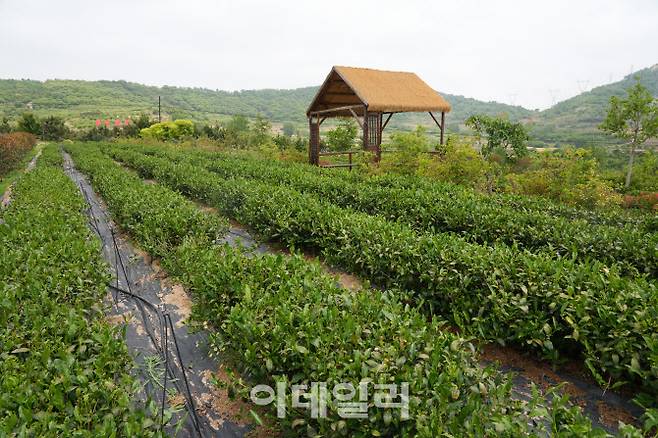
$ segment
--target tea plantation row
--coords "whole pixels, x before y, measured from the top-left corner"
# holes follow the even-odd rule
[[[289,188],[239,178],[227,179],[183,161],[176,163],[163,158],[148,156],[120,148],[107,150],[115,158],[135,168],[144,176],[155,179],[196,199],[211,205],[267,238],[280,240],[290,246],[313,248],[322,251],[329,262],[366,277],[376,284],[413,291],[417,302],[422,302],[431,312],[447,316],[453,324],[480,338],[509,342],[541,350],[548,356],[582,354],[592,373],[602,381],[609,376],[615,380],[632,379],[654,393],[658,390],[658,293],[654,284],[641,279],[632,280],[597,262],[579,263],[568,260],[555,260],[521,252],[505,246],[485,247],[467,242],[450,234],[419,234],[402,224],[387,221],[383,218],[347,210]]]
[[[442,329],[439,320],[427,321],[419,311],[405,302],[404,294],[369,290],[350,291],[343,289],[317,265],[308,262],[299,256],[252,255],[226,245],[216,245],[217,218],[192,211],[193,204],[171,191],[165,203],[155,198],[166,189],[145,184],[90,147],[69,146],[77,166],[89,176],[94,187],[106,200],[109,208],[124,228],[130,231],[137,242],[162,255],[163,266],[182,281],[195,296],[194,319],[211,323],[216,330],[213,340],[216,349],[227,348],[242,358],[247,371],[259,382],[309,383],[313,381],[327,382],[329,388],[338,382],[410,383],[410,419],[403,421],[398,410],[374,409],[373,393],[369,392],[369,420],[340,418],[337,404],[329,399],[327,418],[311,419],[310,411],[292,407],[290,394],[286,396],[288,417],[281,425],[303,433],[345,436],[411,435],[422,436],[505,433],[516,436],[535,432],[544,427],[567,434],[593,433],[588,420],[556,398],[548,412],[538,404],[537,396],[529,405],[510,399],[510,384],[493,368],[481,368],[470,344],[456,335]],[[147,222],[147,217],[163,217],[168,215],[175,219],[166,228]],[[159,243],[154,247],[148,231],[149,227]],[[539,425],[530,427],[530,417],[535,417]]]
[[[37,168],[21,177],[13,190],[13,201],[7,209],[0,211],[0,388],[0,436],[146,436],[156,434],[153,419],[136,406],[133,399],[137,389],[129,373],[132,361],[118,332],[104,321],[101,304],[110,275],[101,259],[99,242],[90,234],[84,213],[85,204],[76,186],[61,170],[61,155],[49,146],[40,157]]]
[[[204,167],[225,177],[242,177],[259,180],[269,184],[282,185],[319,196],[337,205],[371,214],[376,214],[407,224],[420,231],[455,232],[474,242],[488,244],[500,242],[537,252],[581,260],[596,259],[608,264],[621,264],[627,273],[658,275],[658,233],[648,233],[631,226],[624,227],[592,225],[585,221],[552,217],[544,212],[525,212],[517,208],[483,201],[484,197],[465,191],[459,193],[384,187],[362,182],[351,182],[341,178],[318,174],[308,170],[309,166],[280,166],[273,162],[235,158],[225,154],[221,155],[149,148],[136,149],[175,160],[183,160],[200,167]]]
[[[264,159],[249,152],[232,151],[221,156],[229,156],[234,159],[251,162],[256,161],[269,166],[303,172],[310,175],[327,176],[354,183],[364,183],[372,187],[403,189],[413,192],[427,192],[442,196],[462,198],[486,208],[509,208],[526,213],[537,213],[572,220],[582,220],[591,224],[619,226],[629,225],[649,232],[658,232],[658,215],[650,215],[632,210],[597,209],[593,210],[568,205],[543,198],[504,193],[480,194],[469,188],[455,184],[437,181],[420,176],[392,174],[368,175],[357,172],[350,172],[332,169],[328,170],[304,164]],[[198,157],[216,158],[218,154],[214,151],[187,148]],[[158,145],[157,147],[147,146],[146,149],[153,153],[166,149],[168,145]]]

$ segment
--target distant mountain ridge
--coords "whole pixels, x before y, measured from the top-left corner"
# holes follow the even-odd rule
[[[597,87],[561,102],[524,120],[533,124],[533,133],[536,137],[556,140],[571,141],[582,138],[584,142],[589,137],[601,136],[598,126],[604,118],[611,96],[624,97],[627,89],[635,83],[636,77],[654,96],[658,96],[658,63],[650,67],[637,71],[616,82]]]
[[[49,80],[45,81],[0,79],[0,113],[13,117],[31,109],[38,115],[56,114],[66,118],[75,127],[90,127],[95,119],[134,116],[144,111],[157,116],[157,98],[162,97],[162,114],[168,118],[189,118],[201,122],[211,122],[224,119],[237,113],[252,117],[261,114],[275,122],[294,122],[301,130],[306,122],[305,111],[318,87],[307,87],[287,90],[269,89],[230,92],[226,91],[166,86],[157,87],[122,81]],[[611,95],[623,96],[625,89],[633,83],[635,76],[639,76],[642,82],[654,95],[658,95],[658,64],[628,76],[618,82],[598,87],[559,103],[544,111],[532,111],[522,107],[495,102],[486,102],[471,98],[440,92],[452,104],[453,110],[447,119],[448,129],[453,132],[463,131],[463,122],[470,115],[480,113],[492,115],[507,114],[511,120],[520,120],[532,127],[533,138],[547,142],[586,142],[591,138],[602,138],[597,128],[604,114]],[[419,123],[428,123],[428,115],[420,114],[395,115],[390,126],[395,129],[409,129]]]

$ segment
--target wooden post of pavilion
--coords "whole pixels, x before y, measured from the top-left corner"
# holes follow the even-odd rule
[[[319,143],[320,137],[319,133],[320,119],[321,118],[317,117],[317,122],[314,121],[315,117],[310,115],[309,120],[309,163],[315,165],[319,165],[319,155],[320,147]]]
[[[441,113],[441,117],[440,136],[440,144],[443,145],[444,143],[445,122],[445,111],[442,111]]]

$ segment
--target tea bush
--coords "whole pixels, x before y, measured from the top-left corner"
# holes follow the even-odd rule
[[[194,293],[194,318],[209,323],[218,331],[212,338],[216,349],[228,348],[242,358],[246,368],[258,382],[304,384],[326,381],[330,389],[335,382],[410,383],[410,419],[403,421],[398,411],[373,409],[374,394],[368,392],[368,419],[341,419],[335,402],[329,401],[327,418],[312,418],[309,411],[294,407],[289,393],[285,399],[288,415],[282,425],[302,435],[347,436],[386,436],[489,435],[502,434],[517,436],[549,430],[564,434],[605,433],[592,430],[591,424],[578,411],[555,397],[548,407],[537,395],[528,403],[512,399],[509,380],[490,367],[482,368],[477,361],[472,344],[457,335],[443,329],[439,320],[428,321],[404,298],[404,294],[369,290],[350,291],[337,287],[335,280],[300,256],[248,255],[227,245],[218,246],[209,240],[207,228],[188,207],[190,202],[170,191],[165,202],[152,202],[147,213],[157,216],[170,214],[190,225],[181,244],[181,234],[163,236],[162,245],[171,250],[163,254],[163,265]],[[157,222],[148,223],[138,200],[149,197],[152,186],[145,185],[90,148],[68,146],[78,166],[91,177],[92,182],[108,203],[121,225],[140,232],[133,235],[139,244],[151,245],[148,230],[159,235]]]
[[[658,293],[654,284],[642,279],[629,279],[622,276],[617,268],[592,261],[581,263],[568,259],[553,260],[502,245],[485,247],[467,242],[451,234],[419,234],[402,224],[390,222],[381,217],[352,212],[285,187],[268,185],[244,179],[226,179],[187,163],[173,163],[169,160],[115,148],[109,151],[116,158],[137,169],[142,175],[156,179],[185,194],[212,205],[267,238],[279,240],[290,246],[312,248],[321,251],[330,262],[362,275],[377,284],[415,291],[417,299],[426,303],[430,310],[449,317],[454,324],[479,337],[534,348],[553,358],[560,354],[582,354],[593,375],[602,380],[602,374],[617,380],[634,380],[652,391],[658,390]]]
[[[105,323],[101,305],[109,278],[105,264],[100,259],[100,244],[90,233],[84,213],[85,204],[76,186],[57,165],[57,150],[46,148],[37,168],[21,177],[13,192],[13,202],[1,212],[0,231],[0,382],[0,436],[148,436],[157,434],[153,420],[135,401],[138,388],[129,373],[132,362],[118,330]]]
[[[480,197],[462,193],[375,187],[362,183],[353,183],[329,176],[312,175],[303,169],[290,167],[282,168],[253,160],[236,160],[223,155],[215,159],[207,158],[201,154],[196,154],[189,160],[184,152],[155,152],[168,158],[195,164],[227,177],[241,177],[257,179],[267,183],[291,187],[306,193],[311,193],[340,206],[378,215],[407,224],[418,230],[425,231],[455,232],[476,243],[495,244],[499,242],[538,252],[550,253],[556,256],[585,260],[593,258],[609,264],[622,264],[630,275],[636,273],[658,275],[658,235],[649,233],[652,224],[647,220],[647,230],[643,231],[632,225],[621,228],[607,225],[592,225],[583,220],[552,217],[544,213],[525,212],[521,208],[482,203]]]

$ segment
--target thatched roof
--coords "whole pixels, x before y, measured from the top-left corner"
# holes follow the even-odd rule
[[[424,112],[428,111],[449,112],[451,108],[450,104],[438,93],[413,73],[388,71],[361,68],[334,66],[315,97],[307,112],[317,111],[354,105],[367,105],[368,111],[377,112]],[[336,115],[347,115],[350,111],[339,111]],[[362,110],[354,109],[359,114]]]

